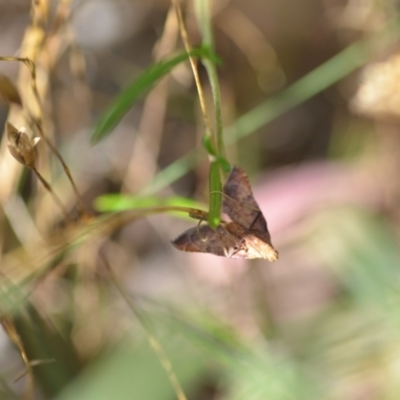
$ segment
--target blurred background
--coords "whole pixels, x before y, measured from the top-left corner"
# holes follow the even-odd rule
[[[384,400],[400,398],[400,293],[399,289],[400,167],[400,71],[398,7],[397,0],[209,0],[215,49],[221,60],[218,71],[229,162],[240,166],[248,173],[256,199],[265,216],[280,260],[235,260],[204,254],[179,252],[169,242],[198,221],[160,214],[125,222],[111,231],[70,228],[52,199],[32,171],[22,167],[8,152],[6,134],[2,138],[0,165],[1,188],[0,337],[0,399],[138,399],[259,400],[314,399]],[[117,201],[152,195],[155,200],[177,195],[207,205],[209,160],[200,143],[204,130],[196,89],[189,63],[181,63],[136,102],[109,135],[94,146],[90,140],[94,127],[114,98],[152,64],[183,49],[174,9],[168,0],[4,1],[0,1],[0,56],[26,56],[35,61],[37,86],[42,108],[32,99],[32,80],[28,68],[19,62],[0,61],[0,73],[17,86],[23,106],[4,100],[0,105],[1,127],[8,121],[18,128],[25,125],[28,136],[38,136],[38,129],[27,116],[35,116],[68,165],[86,207],[100,219],[99,195],[113,194]],[[77,200],[58,160],[42,140],[36,147],[37,167],[71,214]],[[192,46],[202,41],[193,0],[180,3]],[[198,67],[211,116],[212,96],[205,69]],[[197,159],[185,164],[187,154],[197,149]]]

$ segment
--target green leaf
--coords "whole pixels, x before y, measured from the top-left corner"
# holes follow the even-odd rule
[[[202,138],[202,144],[203,146],[210,155],[215,156],[216,156],[216,152],[213,144],[211,135],[207,134],[205,134]]]
[[[208,223],[213,228],[219,227],[221,210],[222,190],[222,186],[220,174],[220,166],[218,161],[211,162],[210,169],[209,181],[210,201]]]
[[[112,101],[110,105],[98,121],[91,139],[95,143],[97,143],[109,134],[132,107],[137,99],[146,92],[161,78],[171,71],[175,66],[188,59],[189,54],[185,52],[171,58],[167,59],[157,63],[149,67]],[[202,58],[215,58],[216,56],[211,54],[210,50],[205,48],[196,48],[191,51],[190,56]]]

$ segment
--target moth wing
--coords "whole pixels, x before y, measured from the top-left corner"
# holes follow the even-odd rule
[[[254,259],[258,258],[267,259],[270,261],[275,261],[279,257],[271,242],[270,237],[268,232],[264,232],[246,229],[241,225],[235,222],[230,222],[225,225],[227,230],[230,234],[238,239],[238,243],[229,257],[234,258],[239,258]]]
[[[240,168],[234,165],[231,171],[224,186],[223,191],[225,195],[223,199],[223,212],[227,214],[232,220],[240,224],[247,229],[264,232],[269,234],[266,221],[257,203],[254,198],[248,178],[244,171]]]
[[[177,249],[188,252],[198,252],[214,254],[215,255],[229,257],[230,249],[233,249],[239,241],[229,233],[222,224],[215,231],[207,225],[201,225],[188,229],[171,242]]]
[[[266,233],[262,232],[254,231],[248,231],[250,232],[244,235],[244,241],[246,242],[247,252],[247,258],[252,259],[259,258],[266,259],[271,262],[275,261],[279,258],[279,254],[273,246],[270,239],[270,235]]]

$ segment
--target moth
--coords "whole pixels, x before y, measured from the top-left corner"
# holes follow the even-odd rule
[[[188,229],[171,242],[179,250],[190,252],[202,252],[230,258],[253,259],[259,258],[266,259],[272,262],[278,259],[278,253],[272,244],[266,221],[253,195],[247,175],[241,168],[234,166],[229,175],[223,189],[222,211],[230,217],[230,222],[221,221],[220,225],[215,230],[205,224]],[[207,213],[197,210],[189,215],[194,218],[202,220],[207,220]]]

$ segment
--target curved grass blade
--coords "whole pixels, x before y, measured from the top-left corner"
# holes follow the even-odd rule
[[[91,139],[95,144],[107,136],[115,127],[130,109],[138,98],[149,90],[157,81],[168,73],[177,65],[187,60],[189,56],[204,58],[210,58],[214,59],[216,56],[211,54],[209,49],[201,48],[194,48],[190,54],[183,52],[172,58],[159,62],[148,68],[138,77],[124,90],[115,97],[111,104],[98,121]]]

